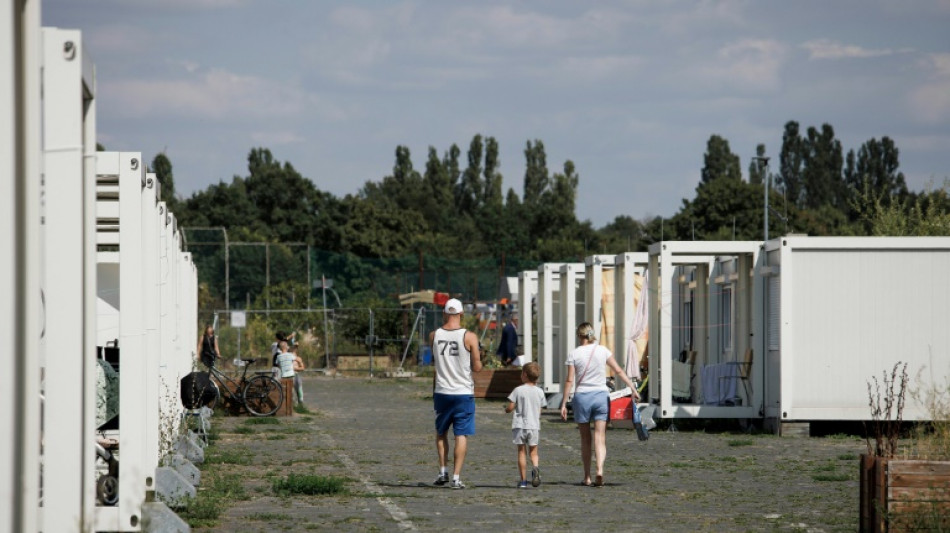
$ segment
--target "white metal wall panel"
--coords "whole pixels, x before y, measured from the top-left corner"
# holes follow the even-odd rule
[[[563,381],[566,374],[565,364],[568,354],[577,346],[576,327],[585,320],[584,305],[584,263],[569,263],[561,266],[559,272],[560,313],[558,317],[560,337],[556,346],[553,361],[553,374],[559,386],[559,392],[563,392]]]
[[[159,189],[157,177],[154,173],[146,173],[145,186],[141,195],[141,234],[142,260],[141,281],[143,293],[143,322],[145,337],[144,355],[146,368],[144,385],[145,401],[145,455],[143,469],[153,475],[159,464],[161,438],[159,433],[162,409],[160,404],[162,371],[160,365],[160,300],[158,278],[159,257],[158,238],[157,198]]]
[[[525,362],[535,360],[537,351],[534,336],[534,327],[533,322],[535,318],[533,308],[535,304],[538,291],[538,273],[534,271],[523,271],[518,274],[519,310],[518,332],[521,337]]]
[[[559,328],[555,314],[559,307],[555,301],[559,297],[558,264],[546,263],[539,266],[538,273],[537,318],[538,336],[537,334],[538,360],[542,368],[541,385],[546,394],[560,392],[559,377],[558,371],[555,367],[555,347],[557,343],[557,332]]]
[[[84,51],[80,31],[45,28],[44,33],[43,75],[44,159],[44,230],[45,262],[43,287],[45,296],[45,347],[44,456],[44,477],[43,528],[50,531],[66,531],[80,524],[92,524],[95,499],[94,407],[95,363],[94,338],[86,333],[94,331],[95,313],[87,314],[89,302],[95,300],[94,286],[87,283],[90,274],[87,270],[95,256],[94,203],[84,204],[92,198],[94,176],[87,178],[85,138],[88,133],[85,114],[92,87],[84,83],[83,70]]]
[[[946,355],[950,350],[950,280],[950,238],[875,239],[789,238],[783,250],[781,269],[781,307],[783,319],[781,335],[782,417],[792,420],[846,419],[861,420],[869,418],[867,385],[872,378],[892,369],[897,361],[909,362],[908,371],[913,378],[926,369],[945,376],[948,365]],[[924,408],[908,398],[904,419],[928,418]]]
[[[41,155],[40,68],[40,1],[5,2],[0,12],[0,177],[0,289],[6,297],[0,299],[0,338],[7,355],[0,364],[0,397],[6,407],[0,414],[0,430],[5,435],[0,441],[0,532],[33,532],[39,528],[39,411],[39,340],[41,329],[41,311],[39,275],[41,264],[37,241],[39,236]]]

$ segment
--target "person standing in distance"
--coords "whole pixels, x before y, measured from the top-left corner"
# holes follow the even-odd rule
[[[217,340],[213,326],[209,324],[205,327],[204,334],[199,342],[197,350],[200,355],[200,359],[205,366],[211,369],[215,364],[216,360],[220,358],[220,352]]]
[[[453,475],[450,486],[455,489],[466,488],[459,477],[466,457],[468,437],[475,434],[475,410],[473,372],[481,372],[482,366],[477,336],[474,332],[468,331],[461,326],[463,311],[462,303],[454,298],[445,303],[442,327],[431,333],[429,339],[433,352],[433,361],[435,369],[433,380],[433,398],[435,413],[436,445],[441,472],[433,484],[440,486],[450,482],[447,469],[447,459],[449,448],[447,433],[451,425],[455,436]]]

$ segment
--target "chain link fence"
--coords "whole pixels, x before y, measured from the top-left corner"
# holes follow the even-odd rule
[[[272,347],[278,332],[292,334],[308,370],[372,376],[399,369],[421,373],[431,364],[431,353],[428,348],[428,336],[442,324],[442,310],[433,305],[425,305],[413,308],[348,308],[272,310],[215,311],[208,319],[215,327],[224,369],[241,366],[241,360],[254,359],[258,371],[271,367]],[[466,315],[466,327],[478,333],[484,351],[493,354],[499,332],[490,328],[488,319]]]

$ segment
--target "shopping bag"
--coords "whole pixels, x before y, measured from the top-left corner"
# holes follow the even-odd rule
[[[632,414],[634,427],[637,433],[637,436],[640,441],[645,441],[649,439],[649,431],[644,425],[642,421],[640,412],[637,406],[636,402],[632,402]]]

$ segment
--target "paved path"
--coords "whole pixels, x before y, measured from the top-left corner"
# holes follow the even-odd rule
[[[516,448],[510,441],[510,415],[504,415],[502,401],[477,401],[477,435],[471,439],[462,478],[469,488],[459,491],[430,485],[437,473],[429,379],[403,380],[309,377],[305,381],[305,396],[314,413],[283,419],[276,425],[250,425],[242,418],[214,418],[219,437],[208,451],[209,457],[253,457],[249,465],[211,463],[203,467],[205,477],[231,475],[244,486],[245,499],[234,499],[214,528],[195,531],[523,531],[857,531],[858,455],[866,448],[863,440],[855,438],[797,438],[696,431],[653,431],[649,441],[639,442],[632,430],[609,429],[605,488],[579,487],[582,471],[575,424],[563,423],[552,409],[542,413],[540,458],[543,483],[539,488],[517,489]],[[347,495],[279,497],[271,489],[272,481],[293,472],[346,477]]]

